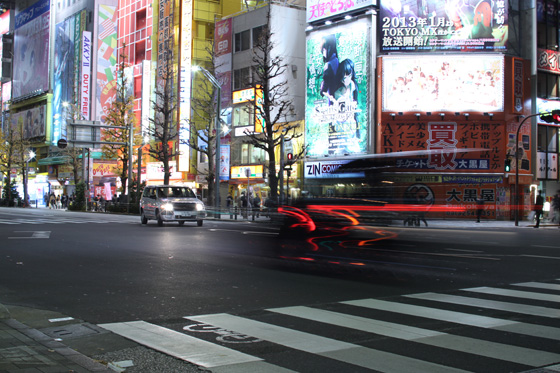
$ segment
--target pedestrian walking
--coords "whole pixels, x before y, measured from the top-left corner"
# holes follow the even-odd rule
[[[560,190],[558,190],[552,200],[551,206],[553,214],[552,221],[556,223],[560,226]]]
[[[484,199],[481,193],[476,200],[477,204],[477,209],[476,213],[477,219],[477,223],[480,223],[480,219],[484,210]]]
[[[226,199],[226,206],[229,214],[232,215],[233,198],[231,194],[228,194],[228,195]]]
[[[543,191],[539,190],[536,199],[534,207],[535,217],[536,221],[535,228],[539,228],[540,222],[540,220],[542,216],[543,211],[544,199],[542,195],[542,192]]]
[[[257,218],[260,216],[261,202],[260,196],[256,195],[255,196],[253,199],[252,206],[253,207],[252,212],[252,217],[254,221],[255,219],[255,214]]]
[[[242,192],[240,200],[241,204],[242,214],[243,218],[247,218],[247,214],[248,202],[245,192]]]
[[[56,198],[53,192],[52,194],[52,191],[49,197],[49,209],[56,209]]]

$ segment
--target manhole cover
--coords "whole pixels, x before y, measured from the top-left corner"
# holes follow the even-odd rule
[[[43,329],[40,331],[53,338],[68,339],[76,338],[91,335],[103,333],[107,333],[107,331],[96,326],[91,324],[86,323],[84,324],[73,324],[56,327],[52,327]]]

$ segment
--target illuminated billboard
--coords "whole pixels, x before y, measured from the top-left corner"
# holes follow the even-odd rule
[[[306,19],[308,23],[314,22],[319,20],[333,17],[356,11],[356,10],[377,5],[377,0],[340,1],[326,0],[307,0],[306,5],[307,12]]]
[[[419,111],[444,111],[459,112],[466,111],[489,112],[499,112],[504,110],[504,57],[499,55],[429,55],[420,57],[416,56],[383,57],[382,78],[382,87],[383,93],[382,110],[396,112]]]
[[[15,17],[14,48],[13,63],[13,97],[16,98],[30,94],[47,91],[49,87],[49,76],[48,72],[49,60],[49,32],[50,4],[49,0],[40,0],[33,5],[18,13]]]
[[[193,4],[192,0],[183,0],[181,7],[182,11],[181,24],[180,61],[179,98],[179,141],[179,159],[178,170],[188,172],[190,167],[190,148],[187,144],[190,139],[190,126],[189,124],[191,116],[191,81],[193,26],[192,20],[193,14]],[[172,26],[172,17],[169,22]],[[168,40],[164,40],[166,44]],[[161,48],[159,52],[161,55]]]
[[[405,51],[506,51],[508,36],[508,7],[506,1],[474,0],[451,1],[445,0],[428,0],[404,3],[400,0],[382,0],[379,14],[380,42],[380,50],[384,52]]]
[[[78,82],[75,76],[76,71],[79,71],[79,62],[81,58],[81,45],[82,17],[85,17],[85,12],[80,12],[66,19],[55,26],[55,50],[53,84],[53,99],[52,103],[53,111],[53,132],[52,143],[55,145],[60,138],[66,138],[66,128],[65,119],[70,118],[70,108],[65,109],[63,105],[64,101],[75,105],[74,99],[77,93],[77,86]]]
[[[310,33],[307,38],[306,108],[306,141],[309,145],[308,156],[315,157],[366,153],[368,138],[369,66],[369,42],[370,24],[365,18],[348,24]]]

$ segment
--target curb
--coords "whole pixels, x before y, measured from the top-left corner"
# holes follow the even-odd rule
[[[0,304],[0,320],[9,319],[11,318],[11,315],[7,308],[4,305]]]

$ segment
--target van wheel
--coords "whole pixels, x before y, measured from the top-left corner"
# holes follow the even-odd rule
[[[197,226],[199,226],[199,227],[203,225],[203,220],[197,220]]]
[[[148,220],[144,213],[143,209],[141,212],[141,224],[147,224]]]
[[[159,211],[160,210],[156,211],[157,219],[158,226],[161,227],[163,226],[163,220]]]

